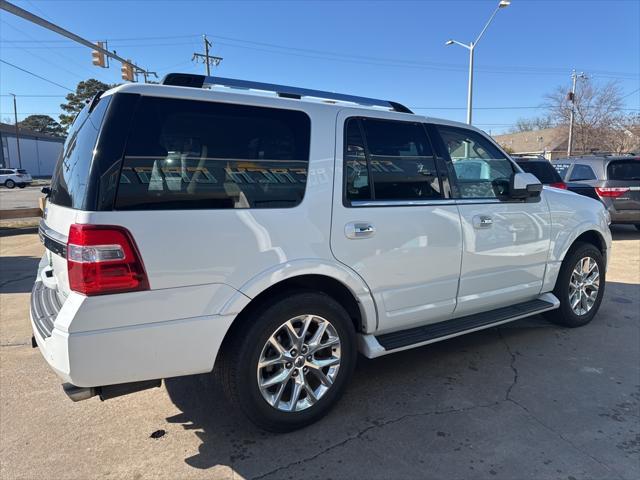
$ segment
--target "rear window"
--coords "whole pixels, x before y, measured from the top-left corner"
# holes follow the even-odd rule
[[[91,112],[89,112],[89,105],[85,106],[77,116],[70,129],[60,157],[57,163],[52,177],[49,201],[57,205],[78,209],[83,209],[87,190],[90,169],[98,136],[102,122],[111,98],[107,97],[100,100]]]
[[[522,162],[517,162],[523,171],[534,175],[544,184],[550,184],[563,181],[554,167],[548,161],[520,161]]]
[[[310,119],[304,112],[278,109],[186,100],[142,97],[127,145],[114,208],[121,210],[275,208],[294,207],[302,201],[306,186],[310,139]]]
[[[619,160],[610,162],[607,168],[609,180],[640,180],[640,159],[629,159],[627,160]]]

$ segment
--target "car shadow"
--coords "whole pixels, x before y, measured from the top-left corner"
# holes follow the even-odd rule
[[[612,235],[613,240],[636,240],[640,239],[640,231],[632,225],[611,225],[610,228]]]
[[[387,423],[390,419],[416,415],[415,411],[440,413],[494,405],[503,401],[515,382],[510,365],[518,352],[512,353],[507,342],[529,344],[534,351],[543,352],[549,343],[572,335],[575,331],[550,324],[542,316],[535,316],[499,327],[477,332],[430,345],[371,360],[360,357],[352,380],[344,396],[335,408],[322,420],[304,429],[286,434],[273,434],[262,431],[248,422],[237,407],[229,404],[213,374],[206,374],[165,380],[165,387],[172,401],[181,413],[168,418],[168,422],[193,431],[201,442],[197,452],[188,452],[185,462],[193,468],[202,469],[224,466],[245,478],[259,477],[265,474],[286,474],[282,469],[331,450],[342,439],[360,438],[361,433]],[[616,321],[633,322],[633,312],[640,308],[640,290],[637,285],[609,282],[600,315],[605,317],[584,328],[616,328]],[[402,435],[396,438],[388,438],[389,445],[407,443],[403,433],[390,430],[390,437]],[[336,466],[332,473],[339,477],[349,474],[348,460]],[[433,435],[437,432],[412,432],[412,436]],[[389,472],[380,472],[383,477],[395,475],[391,464]],[[623,318],[620,314],[623,308],[626,313]]]
[[[22,256],[2,256],[0,259],[0,293],[27,293],[31,292],[37,272],[37,268],[40,261],[40,257]]]

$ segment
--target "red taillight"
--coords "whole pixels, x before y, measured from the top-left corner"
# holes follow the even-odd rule
[[[148,280],[141,257],[134,241],[129,231],[122,227],[114,226],[73,224],[70,228],[67,249],[67,260],[69,283],[71,289],[86,296],[146,290],[150,289]]]
[[[599,197],[603,197],[616,198],[629,191],[630,189],[627,187],[596,187],[595,189]]]
[[[556,188],[563,189],[567,189],[567,187],[565,183],[561,181],[562,182],[555,182],[550,184],[549,186]]]

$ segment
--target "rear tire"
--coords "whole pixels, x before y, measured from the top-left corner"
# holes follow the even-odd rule
[[[224,347],[217,367],[225,393],[232,404],[239,407],[252,423],[268,431],[285,432],[301,428],[318,420],[330,410],[343,393],[355,367],[357,354],[354,325],[344,308],[332,298],[321,292],[297,291],[275,299],[249,317],[245,317]]]
[[[14,181],[10,179],[9,179],[5,181],[5,187],[9,189],[13,189],[15,186],[16,185]]]
[[[587,243],[576,243],[569,252],[562,263],[553,293],[560,301],[560,308],[543,314],[547,319],[559,325],[572,328],[588,324],[596,314],[600,306],[605,291],[605,264],[602,254],[594,245]]]

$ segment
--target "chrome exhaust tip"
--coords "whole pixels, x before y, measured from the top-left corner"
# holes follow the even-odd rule
[[[72,401],[76,402],[86,400],[93,397],[97,395],[96,388],[92,387],[79,387],[69,383],[65,383],[62,385],[65,393]]]

